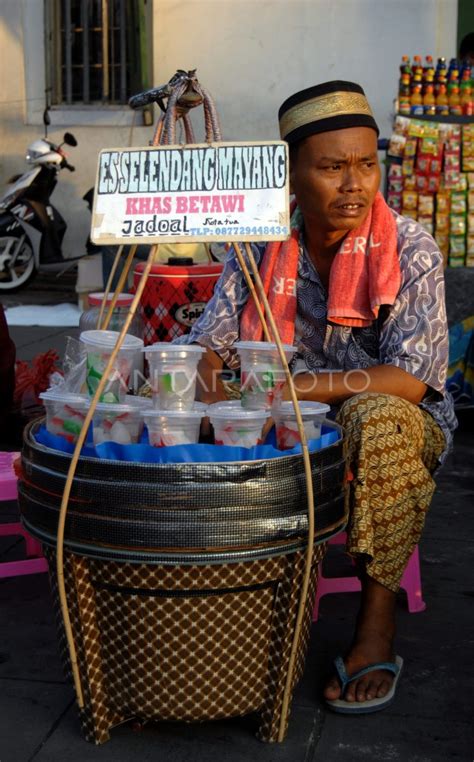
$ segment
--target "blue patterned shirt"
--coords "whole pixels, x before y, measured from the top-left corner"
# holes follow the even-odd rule
[[[395,213],[402,283],[396,300],[383,317],[368,327],[358,328],[330,324],[327,320],[327,293],[303,245],[298,266],[297,289],[297,309],[294,344],[298,346],[296,367],[317,373],[329,370],[351,370],[386,364],[401,368],[427,385],[429,389],[420,406],[431,414],[443,431],[447,444],[442,461],[451,447],[453,432],[457,425],[452,397],[445,389],[448,360],[448,336],[444,290],[443,260],[436,242],[418,223]],[[238,368],[238,358],[232,346],[239,338],[239,318],[250,294],[232,249],[227,256],[223,271],[205,311],[186,337],[180,337],[180,342],[196,342],[215,350],[230,368]],[[258,264],[266,245],[251,244]]]

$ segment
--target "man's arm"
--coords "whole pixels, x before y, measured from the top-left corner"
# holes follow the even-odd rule
[[[339,404],[358,393],[369,392],[392,394],[418,405],[428,393],[441,396],[444,391],[448,351],[448,335],[444,299],[443,259],[435,241],[416,224],[405,220],[400,255],[403,282],[396,301],[381,326],[379,350],[380,356],[379,365],[364,369],[323,373],[318,374],[304,373],[295,378],[300,399],[321,401],[330,404]]]
[[[196,395],[198,400],[209,404],[218,401],[227,399],[221,378],[221,373],[223,365],[223,359],[215,352],[206,347],[206,353],[200,361],[198,366],[197,387]]]
[[[296,374],[294,378],[298,399],[303,400],[312,400],[336,405],[357,394],[364,392],[384,393],[398,396],[417,405],[422,400],[428,388],[426,384],[400,368],[389,365],[380,365],[364,369],[345,371],[334,371],[315,374],[307,372]],[[285,396],[289,398],[289,394],[285,392]]]

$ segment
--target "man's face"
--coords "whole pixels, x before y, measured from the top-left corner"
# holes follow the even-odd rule
[[[322,232],[338,232],[345,233],[359,226],[366,216],[375,198],[380,182],[380,171],[377,154],[377,136],[375,130],[367,127],[354,127],[313,135],[303,140],[291,155],[290,166],[290,179],[291,187],[304,218],[306,227],[316,227]]]

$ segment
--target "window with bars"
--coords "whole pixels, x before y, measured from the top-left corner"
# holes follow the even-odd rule
[[[54,106],[87,105],[115,105],[126,104],[131,95],[149,87],[149,55],[150,3],[145,0],[45,0],[46,58],[47,84],[50,95],[50,104]]]

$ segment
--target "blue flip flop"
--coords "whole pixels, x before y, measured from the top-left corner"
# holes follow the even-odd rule
[[[400,656],[396,656],[394,662],[387,662],[375,663],[365,668],[360,670],[349,677],[346,671],[342,657],[338,656],[334,661],[335,666],[338,678],[341,684],[341,696],[343,696],[348,685],[362,676],[376,670],[385,670],[393,673],[394,677],[391,688],[385,696],[362,702],[355,701],[349,702],[343,699],[330,700],[326,699],[327,706],[332,710],[339,713],[350,714],[361,714],[370,713],[382,710],[389,706],[394,700],[397,685],[403,665],[403,660]]]

